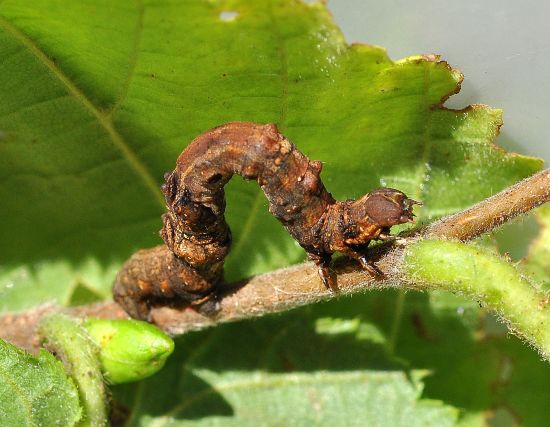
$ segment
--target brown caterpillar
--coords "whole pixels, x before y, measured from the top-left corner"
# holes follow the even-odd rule
[[[311,161],[280,133],[274,124],[264,125],[235,121],[210,130],[198,136],[179,156],[175,170],[165,175],[165,183],[162,187],[166,200],[167,213],[163,215],[162,237],[166,245],[137,252],[127,261],[118,274],[113,288],[114,298],[133,318],[147,319],[151,305],[172,300],[198,307],[202,311],[208,312],[222,287],[224,259],[230,250],[231,233],[224,217],[225,203],[224,186],[234,174],[257,181],[269,201],[269,210],[277,218],[304,249],[317,266],[323,284],[333,291],[337,290],[336,281],[330,270],[331,257],[334,252],[340,252],[358,260],[365,269],[374,275],[381,275],[380,270],[366,258],[364,251],[373,239],[385,240],[393,238],[389,235],[390,226],[413,221],[412,206],[417,203],[400,191],[388,188],[376,189],[357,200],[336,201],[326,189],[320,179],[322,164],[318,161]]]

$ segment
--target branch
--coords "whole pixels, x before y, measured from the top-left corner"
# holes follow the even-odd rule
[[[464,289],[458,290],[452,286],[423,282],[415,282],[414,278],[403,273],[403,260],[407,247],[423,238],[436,238],[470,240],[550,200],[550,168],[532,176],[462,212],[446,217],[408,235],[407,239],[398,239],[397,244],[387,243],[374,247],[369,254],[384,274],[383,280],[374,278],[364,271],[356,262],[344,257],[337,260],[334,266],[340,290],[338,294],[325,290],[320,283],[316,267],[310,262],[256,276],[231,285],[219,304],[219,311],[215,317],[206,317],[191,309],[179,310],[167,307],[154,308],[151,313],[152,322],[172,335],[176,335],[222,323],[283,311],[322,300],[373,289],[390,288],[424,289],[437,287],[455,292],[468,293]],[[114,301],[66,309],[51,305],[38,307],[28,312],[0,316],[0,337],[24,348],[36,349],[38,344],[33,332],[39,319],[45,314],[55,311],[62,311],[71,315],[107,318],[127,318],[124,312]],[[536,295],[532,301],[545,301],[546,295]],[[479,298],[478,293],[472,292],[470,297]],[[550,316],[545,305],[545,313]],[[530,307],[536,311],[540,307]]]
[[[523,214],[549,201],[550,197],[550,169],[546,169],[524,180],[481,202],[466,210],[443,218],[427,226],[422,234],[432,237],[454,239],[465,241],[470,240],[499,226],[519,215]]]

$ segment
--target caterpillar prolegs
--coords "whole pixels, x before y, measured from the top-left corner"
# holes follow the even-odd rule
[[[211,311],[217,295],[223,288],[223,264],[231,244],[231,233],[224,216],[225,206],[224,186],[235,173],[248,180],[256,180],[269,202],[269,210],[305,250],[309,258],[317,265],[321,280],[325,287],[337,291],[337,285],[330,268],[332,253],[339,252],[358,260],[370,274],[380,275],[378,268],[366,258],[365,251],[370,241],[391,239],[390,226],[413,221],[412,207],[417,203],[398,190],[387,188],[376,189],[356,200],[336,201],[325,188],[320,178],[322,162],[310,160],[279,132],[274,124],[263,125],[245,122],[233,122],[212,129],[196,137],[179,156],[174,170],[166,175],[162,190],[165,196],[167,212],[163,216],[163,226],[161,233],[165,245],[137,252],[124,265],[118,274],[113,289],[114,299],[133,317],[146,320],[152,305],[174,302],[191,305],[206,312]]]

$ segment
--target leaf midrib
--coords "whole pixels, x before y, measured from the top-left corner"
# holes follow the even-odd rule
[[[12,37],[32,54],[41,64],[45,66],[58,81],[60,81],[70,95],[75,99],[97,120],[101,127],[105,130],[114,146],[119,151],[130,166],[142,180],[145,186],[154,196],[162,208],[164,208],[164,200],[159,189],[158,183],[154,179],[152,174],[132,149],[128,143],[116,129],[109,117],[102,112],[77,86],[27,35],[2,16],[0,16],[0,28]],[[133,68],[129,71],[132,72]]]

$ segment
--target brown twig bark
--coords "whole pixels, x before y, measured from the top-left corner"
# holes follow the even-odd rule
[[[337,275],[340,291],[337,295],[325,289],[321,284],[314,263],[306,263],[256,276],[232,285],[220,303],[216,317],[207,317],[191,309],[179,310],[167,307],[154,308],[151,316],[154,323],[168,333],[176,335],[222,323],[278,312],[342,295],[374,289],[394,287],[419,288],[401,280],[400,265],[406,240],[393,243],[386,243],[375,247],[369,252],[385,275],[384,279],[376,279],[367,273],[354,261],[346,257],[338,259],[334,266]],[[443,218],[409,235],[408,240],[426,237],[456,239],[464,241],[472,239],[550,200],[550,169],[546,169],[483,201],[464,211]],[[106,318],[128,318],[123,310],[114,301],[67,309],[51,305],[38,307],[26,312],[0,316],[0,337],[26,349],[35,350],[38,345],[35,334],[36,325],[43,315],[56,311],[61,311],[78,316],[90,316]]]
[[[443,218],[427,226],[423,232],[425,236],[462,240],[470,240],[501,225],[509,220],[549,201],[550,197],[550,169],[546,169],[473,206],[466,210]]]

